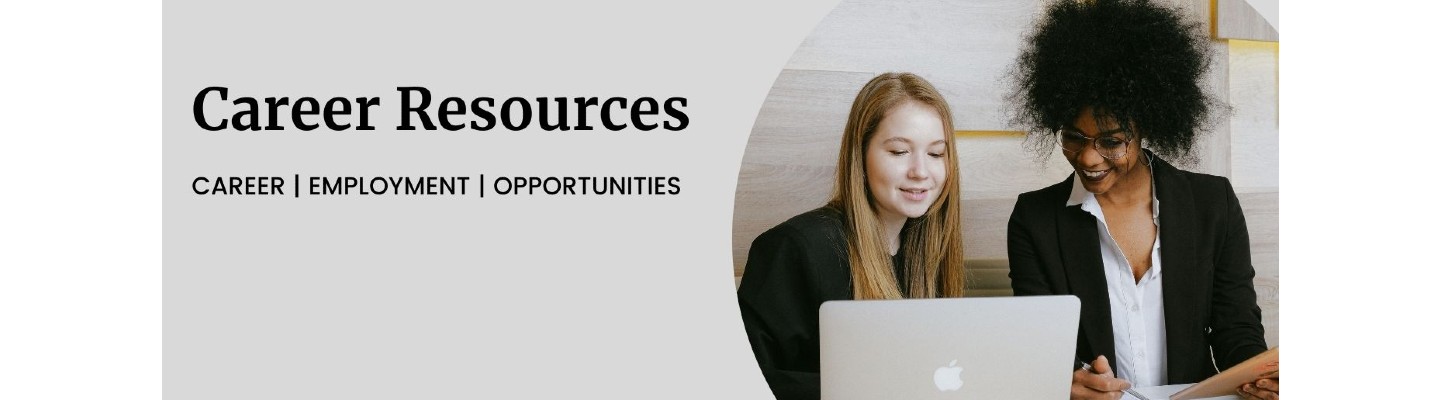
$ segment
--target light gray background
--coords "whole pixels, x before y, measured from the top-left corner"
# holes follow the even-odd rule
[[[730,247],[734,189],[744,144],[765,95],[796,47],[836,1],[802,2],[542,2],[497,5],[434,1],[376,4],[364,2],[165,2],[163,8],[163,131],[164,393],[167,399],[307,399],[592,398],[770,398],[745,339],[735,304]],[[395,86],[425,86],[439,97],[686,97],[691,125],[682,132],[407,131],[395,132],[400,106]],[[189,186],[196,176],[286,176],[522,175],[605,176],[653,175],[681,177],[682,195],[627,197],[255,197],[195,196]],[[232,96],[382,97],[372,116],[376,131],[207,132],[197,127],[190,112],[195,93],[207,86],[228,86]]]
[[[390,4],[258,2],[204,3],[171,1],[164,4],[163,123],[164,391],[167,399],[303,399],[594,398],[760,398],[769,396],[744,336],[735,302],[729,251],[732,201],[741,153],[755,114],[784,61],[833,3],[713,2],[677,5],[671,2],[476,4],[421,1]],[[398,86],[426,86],[437,96],[687,97],[691,125],[683,131],[562,132],[392,131],[399,118]],[[189,183],[197,176],[291,175],[448,175],[679,176],[680,196],[596,197],[288,197],[237,197],[193,195]],[[190,112],[194,96],[205,86],[228,86],[234,96],[382,96],[372,118],[377,131],[207,132],[197,126]]]

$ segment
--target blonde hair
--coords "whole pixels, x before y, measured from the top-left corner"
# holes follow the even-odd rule
[[[909,73],[885,73],[874,78],[861,89],[853,102],[845,129],[838,161],[835,188],[829,206],[840,210],[846,217],[846,233],[854,299],[876,299],[961,297],[964,287],[963,253],[960,226],[961,218],[958,164],[953,139],[949,139],[945,158],[948,171],[939,196],[922,217],[908,219],[902,231],[904,269],[907,281],[903,288],[897,280],[865,174],[866,156],[869,141],[888,111],[908,101],[914,101],[933,107],[938,113],[948,138],[952,136],[953,126],[949,107],[937,89],[924,79]]]

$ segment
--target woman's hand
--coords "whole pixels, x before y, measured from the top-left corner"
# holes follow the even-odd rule
[[[1124,395],[1123,390],[1130,388],[1132,384],[1122,379],[1116,378],[1105,356],[1101,355],[1095,359],[1090,370],[1080,369],[1073,372],[1070,398],[1074,400],[1083,399],[1101,399],[1114,400],[1119,399]]]
[[[1279,372],[1275,371],[1261,376],[1262,377],[1254,382],[1244,384],[1237,389],[1237,394],[1242,398],[1248,400],[1279,400]]]

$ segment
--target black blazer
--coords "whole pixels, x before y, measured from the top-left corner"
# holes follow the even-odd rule
[[[746,332],[762,372],[778,400],[819,399],[819,342],[818,309],[824,301],[853,299],[843,215],[836,209],[825,207],[798,215],[766,231],[753,241],[742,280],[738,290],[739,305]]]
[[[1198,382],[1251,357],[1266,350],[1260,312],[1252,281],[1255,275],[1250,256],[1248,231],[1238,200],[1227,178],[1179,170],[1155,156],[1152,168],[1160,211],[1161,263],[1168,360],[1168,382],[1173,384]],[[1075,177],[1043,189],[1019,195],[1008,225],[1008,252],[1014,295],[1075,294],[1082,302],[1075,363],[1092,360],[1102,354],[1115,361],[1115,354],[1109,302],[1095,217],[1076,206],[1066,206]]]

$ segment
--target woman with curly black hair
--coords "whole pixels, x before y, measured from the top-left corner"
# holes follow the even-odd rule
[[[1191,150],[1217,103],[1200,87],[1208,64],[1207,40],[1183,10],[1142,0],[1063,0],[1052,3],[1028,39],[1016,65],[1016,122],[1029,128],[1032,142],[1048,149],[1057,141],[1075,172],[1063,182],[1019,196],[1009,222],[1008,251],[1015,295],[1074,294],[1083,301],[1071,398],[1119,398],[1125,388],[1198,382],[1266,350],[1260,311],[1256,302],[1247,228],[1236,194],[1226,178],[1179,170],[1164,159],[1194,160]],[[1236,392],[1247,398],[1278,399],[1278,376],[1242,385]]]

